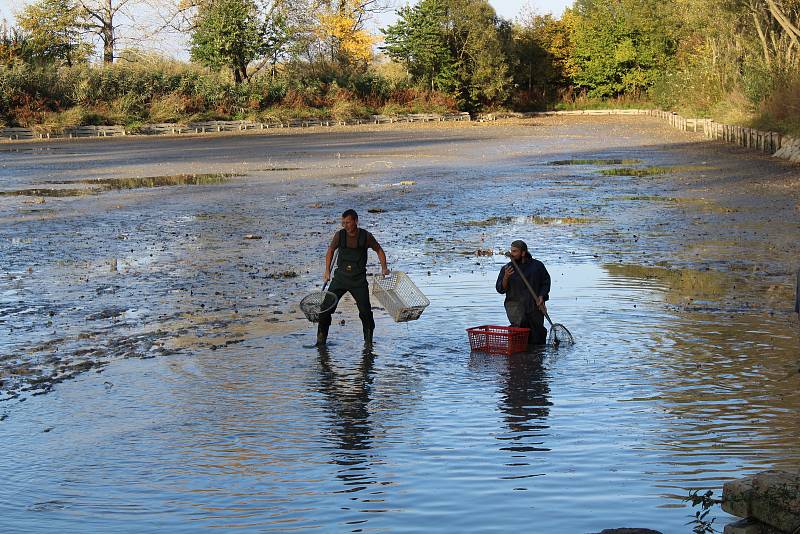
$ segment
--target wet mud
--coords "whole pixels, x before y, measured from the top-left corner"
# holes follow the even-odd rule
[[[667,277],[682,279],[687,271],[737,277],[739,283],[713,287],[710,297],[720,309],[739,309],[742,301],[767,313],[784,313],[790,309],[798,218],[798,171],[794,166],[669,131],[658,123],[645,121],[539,119],[535,128],[513,122],[501,125],[391,130],[376,137],[368,133],[207,138],[198,141],[174,139],[24,145],[3,149],[0,213],[4,267],[2,275],[2,398],[41,392],[83,365],[101,366],[112,359],[168,352],[170,339],[197,334],[213,347],[232,324],[244,325],[263,320],[302,326],[295,304],[320,276],[320,260],[316,257],[336,228],[342,207],[360,206],[366,222],[405,267],[447,265],[456,257],[488,255],[503,248],[511,234],[537,234],[544,225],[572,227],[545,246],[565,256],[587,246],[598,260],[644,269],[655,267]],[[19,195],[36,197],[41,209],[15,199]],[[61,189],[40,188],[39,184],[59,184]],[[619,168],[639,161],[643,168]]]
[[[287,339],[300,347],[314,332],[297,305],[304,295],[321,288],[324,252],[346,208],[355,208],[388,253],[390,267],[450,284],[448,298],[422,316],[446,341],[435,362],[422,362],[419,353],[434,350],[405,339],[392,341],[417,367],[444,365],[463,352],[464,331],[451,332],[453,316],[471,325],[494,321],[477,301],[464,308],[447,305],[477,283],[492,286],[500,256],[513,239],[526,239],[534,256],[580,285],[582,268],[600,265],[609,286],[634,284],[662,295],[666,309],[640,310],[623,295],[596,316],[624,309],[630,322],[618,337],[600,339],[599,354],[641,332],[657,333],[641,346],[662,358],[675,346],[687,362],[653,360],[632,403],[659,394],[676,418],[690,416],[692,387],[671,389],[662,376],[690,376],[707,394],[732,402],[756,367],[731,371],[735,365],[752,365],[744,353],[772,344],[786,350],[798,344],[794,286],[800,225],[800,171],[799,167],[674,130],[650,118],[551,117],[494,124],[409,125],[392,129],[353,128],[336,132],[293,132],[195,138],[83,140],[17,144],[0,152],[0,425],[8,425],[23,402],[53,391],[65,380],[103,375],[113,362],[144,360],[172,362],[199,355],[229,356],[236,350],[288,354]],[[509,404],[507,452],[518,454],[543,449],[524,440],[545,431],[552,391],[535,381],[553,371],[520,358],[503,361],[471,354],[467,371],[481,376],[509,375],[503,403]],[[371,437],[364,427],[374,362],[366,357],[348,384],[326,354],[319,354],[321,396],[333,404],[342,387],[347,401],[343,408],[359,425],[336,430],[347,447],[364,447]],[[797,362],[778,352],[767,357],[780,377],[773,398],[781,431],[792,438],[790,415],[796,399]],[[553,319],[573,327],[579,319],[600,330],[600,318],[581,319],[580,311],[598,305],[601,288],[581,287],[577,297],[555,302]],[[420,377],[399,363],[391,363],[397,397],[419,407],[419,381],[441,379],[433,368]],[[334,323],[335,337],[359,336],[353,300],[346,296]],[[694,318],[678,341],[657,337],[665,313]],[[705,345],[718,331],[719,343],[737,356],[734,364]],[[754,339],[745,343],[723,327],[728,323]],[[750,323],[764,320],[771,326],[761,331]]]

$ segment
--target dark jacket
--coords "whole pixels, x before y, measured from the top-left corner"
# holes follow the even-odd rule
[[[526,277],[534,291],[546,301],[549,299],[551,281],[550,276],[543,263],[533,258],[528,254],[521,262],[517,262],[520,271],[515,270],[509,281],[508,290],[504,289],[502,284],[505,268],[514,268],[513,264],[510,262],[500,269],[496,284],[496,289],[498,293],[506,295],[505,302],[513,301],[522,303],[526,312],[529,313],[537,309],[535,302],[524,282],[520,277],[521,272]]]

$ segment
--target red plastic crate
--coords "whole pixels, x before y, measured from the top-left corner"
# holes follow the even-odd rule
[[[484,325],[467,329],[471,350],[490,353],[508,355],[526,350],[530,329],[505,326],[489,325]]]

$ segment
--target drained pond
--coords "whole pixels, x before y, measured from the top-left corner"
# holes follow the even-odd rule
[[[0,151],[0,259],[0,436],[6,452],[0,460],[0,521],[7,532],[197,530],[207,528],[244,531],[421,532],[594,532],[613,527],[648,527],[665,533],[690,532],[694,510],[685,500],[691,489],[719,491],[723,482],[756,472],[800,464],[800,342],[794,304],[791,242],[798,229],[793,185],[798,171],[668,130],[659,122],[624,118],[471,126],[169,139],[52,144],[59,150]],[[327,349],[309,348],[316,332],[296,307],[303,295],[320,287],[324,252],[344,209],[353,207],[386,250],[390,268],[407,272],[432,303],[417,321],[398,324],[376,307],[375,347],[365,351],[355,304],[348,295],[335,315]],[[494,283],[511,240],[523,238],[553,276],[549,314],[573,333],[577,344],[506,356],[469,351],[466,327],[508,323]],[[41,196],[17,193],[55,184],[64,189],[103,186],[87,195]],[[631,166],[660,172],[601,172]],[[718,528],[731,519],[715,507]],[[768,184],[752,194],[755,177]]]

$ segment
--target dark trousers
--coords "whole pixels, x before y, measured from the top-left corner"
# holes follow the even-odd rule
[[[531,311],[527,312],[521,311],[521,306],[517,308],[512,308],[508,315],[508,319],[512,326],[519,328],[530,328],[531,332],[528,338],[528,345],[544,345],[547,341],[547,328],[544,327],[544,315],[538,307]],[[506,306],[506,311],[509,312],[509,306]]]
[[[363,329],[371,332],[375,329],[375,324],[369,297],[369,286],[366,284],[353,287],[344,287],[334,278],[328,290],[336,294],[339,299],[346,293],[349,292],[355,300],[358,308],[359,314]],[[329,312],[321,314],[319,318],[319,332],[327,336],[328,331],[332,320],[332,315],[338,306],[338,300],[337,303]]]
[[[529,345],[542,345],[546,343],[547,339],[547,330],[544,326],[544,315],[540,310],[536,309],[534,311],[525,314],[524,320],[522,322],[519,326],[523,328],[529,328],[530,332],[528,342]]]
[[[546,343],[547,339],[547,330],[544,326],[544,314],[535,306],[533,310],[527,311],[524,303],[512,300],[507,300],[504,304],[509,321],[511,326],[530,329],[528,345],[541,345]]]

